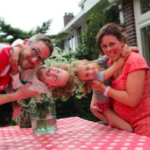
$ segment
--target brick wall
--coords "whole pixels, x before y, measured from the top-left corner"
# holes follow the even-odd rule
[[[134,9],[133,4],[133,0],[124,0],[122,4],[123,13],[124,17],[124,26],[126,30],[126,32],[128,36],[127,41],[130,46],[137,46],[136,32],[135,25]]]
[[[149,98],[150,96],[150,70],[149,72]]]

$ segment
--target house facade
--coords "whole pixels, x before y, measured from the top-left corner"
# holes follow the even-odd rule
[[[74,30],[74,32],[70,35],[64,39],[64,49],[72,51],[75,51],[76,48],[80,42],[80,37],[81,33],[85,30],[88,23],[87,19],[90,13],[90,10],[95,8],[94,7],[99,4],[99,5],[103,5],[102,6],[103,9],[111,7],[111,5],[118,5],[120,13],[120,23],[125,27],[128,37],[128,44],[131,46],[138,46],[140,53],[144,56],[147,61],[149,66],[150,66],[150,0],[81,0],[79,3],[79,7],[81,7],[81,12],[70,20],[69,21],[61,32],[64,31],[70,31]]]
[[[80,42],[80,37],[82,32],[87,29],[86,28],[88,23],[88,18],[90,14],[90,11],[99,3],[105,3],[105,0],[81,0],[78,5],[81,9],[80,13],[76,16],[74,17],[72,13],[65,13],[64,18],[64,25],[65,25],[62,31],[61,32],[71,31],[75,31],[73,33],[68,35],[64,40],[64,49],[67,50],[71,51],[75,51],[75,50],[78,46]],[[70,16],[71,14],[71,18]]]
[[[150,67],[150,64],[150,26],[150,0],[125,0],[119,3],[121,3],[121,10],[123,14],[123,23],[126,29],[128,36],[129,45],[137,46],[138,47],[141,54],[143,55],[147,62]]]

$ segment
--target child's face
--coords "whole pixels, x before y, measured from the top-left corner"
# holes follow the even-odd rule
[[[96,66],[97,65],[90,63],[92,64],[81,65],[79,66],[77,71],[78,77],[79,79],[83,81],[87,80],[91,80],[98,74],[98,70]]]
[[[62,69],[54,67],[51,67],[43,69],[43,82],[49,85],[49,86],[60,87],[64,87],[67,83],[69,79],[70,76],[68,72]]]

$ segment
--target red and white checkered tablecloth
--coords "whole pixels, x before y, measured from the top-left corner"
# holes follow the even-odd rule
[[[58,119],[57,123],[59,129],[53,134],[48,134],[37,135],[33,133],[31,129],[20,129],[20,127],[16,126],[0,128],[0,150],[150,150],[150,139],[144,136],[141,136],[134,134],[129,133],[115,129],[111,129],[110,127],[102,125],[102,124],[89,121],[76,117],[70,117],[72,118]]]

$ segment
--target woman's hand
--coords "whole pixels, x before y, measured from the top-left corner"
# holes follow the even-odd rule
[[[90,85],[93,90],[95,90],[99,91],[104,92],[106,87],[107,86],[103,85],[105,84],[99,81],[93,80],[95,81],[91,81],[90,84]]]
[[[96,116],[94,117],[100,118],[98,119],[102,120],[106,122],[108,122],[104,115],[100,112],[102,112],[102,110],[96,106],[95,105],[93,102],[91,102],[90,107],[91,112]]]

